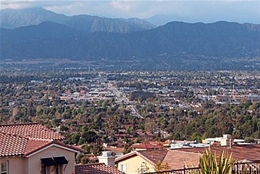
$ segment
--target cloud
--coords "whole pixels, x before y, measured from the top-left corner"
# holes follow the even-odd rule
[[[25,0],[21,1],[13,0],[0,0],[0,8],[3,9],[9,8],[14,9],[30,8],[35,7],[41,7],[50,6],[58,4],[63,4],[68,3],[68,1],[54,1],[46,0],[48,1],[31,0]],[[71,3],[73,3],[74,2],[69,2]]]
[[[133,1],[129,2],[125,1],[121,1],[115,0],[110,3],[111,7],[115,8],[113,9],[118,9],[122,11],[127,11],[132,10],[133,6]]]
[[[55,0],[57,1],[49,0],[42,1],[36,0],[25,0],[21,1],[13,0],[1,0],[1,9],[8,8],[15,8],[42,7],[55,12],[70,15],[82,14],[97,15],[97,16],[129,18],[129,17],[148,18],[157,14],[166,14],[190,18],[195,21],[210,22],[220,20],[224,20],[240,22],[249,22],[260,23],[260,0],[244,0],[240,1],[236,0],[220,0],[216,1],[210,0],[101,0],[103,1],[95,0],[83,0],[79,1],[69,0]]]

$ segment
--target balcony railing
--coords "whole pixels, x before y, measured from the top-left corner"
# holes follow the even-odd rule
[[[260,159],[259,161],[249,162],[239,162],[235,163],[232,174],[260,174]],[[179,169],[171,170],[155,172],[146,172],[146,174],[189,174],[193,172],[195,169],[195,171],[199,171],[200,169],[199,167],[189,168],[183,167],[185,168]]]

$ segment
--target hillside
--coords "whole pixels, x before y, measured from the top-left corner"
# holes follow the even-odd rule
[[[95,32],[99,31],[110,32],[115,32],[124,33],[143,30],[154,28],[154,26],[147,21],[135,18],[125,19],[117,19],[101,17],[96,16],[84,15],[67,16],[62,14],[58,14],[51,11],[40,8],[29,8],[25,9],[5,9],[0,11],[0,23],[2,28],[12,29],[24,26],[38,25],[40,23],[48,21],[66,25],[67,26],[83,31],[88,32]]]
[[[165,25],[153,29],[127,33],[99,32],[85,32],[63,24],[59,24],[51,22],[45,22],[38,25],[29,26],[12,29],[0,29],[1,37],[0,60],[27,60],[40,59],[44,60],[49,59],[67,59],[81,61],[94,61],[97,66],[113,67],[117,67],[116,69],[126,68],[135,69],[163,69],[167,70],[178,69],[206,69],[210,70],[215,69],[235,69],[239,70],[244,69],[259,69],[260,46],[260,25],[231,23],[227,22],[218,22],[210,24],[196,23],[171,22]],[[83,64],[79,63],[80,67]]]
[[[57,58],[59,56],[59,50],[65,47],[78,48],[76,49],[82,50],[83,56],[88,54],[94,57],[103,56],[107,58],[115,57],[119,58],[124,55],[126,57],[139,56],[139,57],[164,54],[179,54],[183,53],[196,55],[217,56],[230,57],[257,56],[259,55],[260,41],[260,29],[259,25],[242,24],[223,22],[219,22],[211,24],[206,24],[200,23],[190,24],[179,22],[171,22],[164,26],[159,27],[155,29],[144,31],[124,34],[108,33],[103,32],[84,35],[80,35],[80,31],[64,25],[46,22],[39,25],[18,28],[11,30],[1,30],[2,36],[1,43],[3,47],[1,50],[3,58],[8,57],[12,57],[12,55],[5,55],[5,52],[9,49],[13,49],[25,46],[31,47],[30,45],[36,42],[43,46],[39,48],[29,49],[33,52],[38,52],[51,42],[56,49]],[[62,40],[66,40],[69,41],[62,44],[57,44]],[[24,53],[20,53],[21,57],[29,57]],[[11,47],[7,47],[7,42]],[[41,58],[41,54],[37,56]],[[76,36],[78,39],[74,40]]]

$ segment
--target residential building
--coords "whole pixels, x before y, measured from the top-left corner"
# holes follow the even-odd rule
[[[88,164],[82,165],[77,165],[76,168],[76,174],[124,174],[124,173],[118,170],[115,166],[115,159],[116,157],[114,153],[110,151],[103,151],[101,156],[98,156],[99,162],[99,163]]]
[[[141,171],[144,172],[155,172],[154,168],[159,161],[164,164],[168,164],[169,168],[168,170],[172,170],[181,169],[189,167],[197,167],[199,163],[199,157],[205,152],[206,148],[204,147],[197,147],[195,148],[180,148],[173,150],[145,150],[135,151],[117,158],[115,162],[117,165],[118,169],[128,174],[136,174]],[[232,153],[233,158],[239,163],[246,162],[255,163],[254,165],[260,172],[260,145],[256,144],[249,144],[245,145],[220,146],[213,146],[209,147],[214,154],[220,154],[225,149],[228,153]]]
[[[0,174],[94,174],[124,174],[115,167],[115,157],[112,152],[107,151],[103,152],[102,156],[98,156],[101,163],[78,165],[76,165],[75,160],[76,154],[80,152],[80,149],[73,146],[69,146],[62,143],[61,141],[64,137],[58,133],[56,133],[42,125],[38,124],[15,124],[11,125],[0,125]]]
[[[60,134],[56,133],[49,129],[39,124],[16,124],[12,125],[0,125],[0,173],[3,174],[70,174],[75,173],[75,155],[81,150],[77,148],[60,143],[63,138]]]
[[[157,164],[159,161],[166,164],[167,162],[169,165],[169,170],[174,169],[178,169],[182,168],[186,165],[187,165],[191,166],[195,164],[196,166],[198,163],[200,154],[198,153],[189,153],[181,151],[173,150],[143,150],[139,151],[135,151],[125,155],[116,159],[116,162],[118,169],[126,173],[127,174],[136,174],[139,172],[155,172],[154,168]]]

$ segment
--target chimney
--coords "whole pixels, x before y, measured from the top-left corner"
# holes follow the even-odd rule
[[[232,136],[229,134],[224,134],[223,137],[222,142],[221,140],[221,145],[224,146],[229,146],[230,149],[232,146]]]
[[[113,153],[114,152],[108,151],[103,151],[102,154],[102,156],[98,156],[98,159],[100,163],[105,163],[105,165],[111,166],[115,166],[115,158],[116,158]]]

